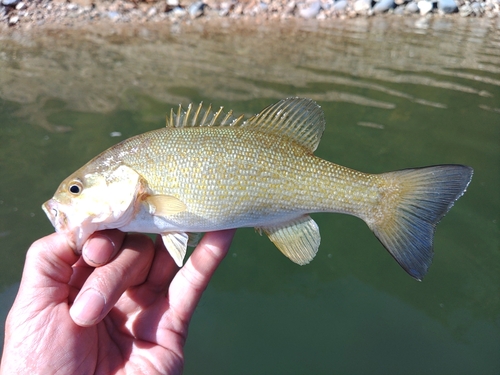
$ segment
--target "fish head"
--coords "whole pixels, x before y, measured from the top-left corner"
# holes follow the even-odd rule
[[[144,181],[136,171],[124,164],[112,169],[101,168],[97,169],[85,166],[65,179],[59,186],[53,197],[41,206],[57,232],[65,235],[71,247],[79,254],[83,245],[92,233],[98,230],[114,228],[118,228],[130,222],[137,210],[140,203],[140,197],[144,190]]]

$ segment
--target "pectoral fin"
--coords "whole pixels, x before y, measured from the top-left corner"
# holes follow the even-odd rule
[[[268,236],[271,241],[276,245],[281,252],[294,262],[300,265],[304,265],[310,262],[315,256],[319,247],[320,241],[320,235],[318,226],[310,216],[303,216],[293,221],[270,227],[265,227],[261,228]]]
[[[150,213],[156,216],[167,216],[176,214],[185,211],[187,207],[182,201],[175,197],[167,195],[152,195],[148,197],[147,196],[146,201],[149,205]]]
[[[189,237],[187,233],[181,232],[170,232],[162,234],[162,239],[165,246],[171,256],[179,267],[182,267],[187,248]]]

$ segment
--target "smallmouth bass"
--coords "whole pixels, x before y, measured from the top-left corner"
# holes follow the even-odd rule
[[[472,177],[473,169],[462,165],[441,165],[377,174],[362,173],[313,156],[325,128],[324,112],[314,101],[302,98],[288,98],[270,106],[247,120],[221,111],[189,106],[187,110],[172,111],[165,127],[129,138],[103,152],[72,174],[61,183],[54,196],[42,206],[57,232],[63,232],[76,251],[80,251],[84,243],[94,231],[113,228],[128,231],[161,234],[166,247],[177,264],[182,266],[188,244],[196,233],[242,227],[253,227],[267,235],[280,251],[294,262],[301,265],[309,263],[318,251],[320,240],[319,228],[309,214],[315,212],[335,212],[353,215],[363,219],[383,245],[408,274],[420,281],[426,273],[432,261],[435,226],[465,191]]]

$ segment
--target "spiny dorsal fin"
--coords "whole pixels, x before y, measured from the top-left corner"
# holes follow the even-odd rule
[[[282,134],[297,142],[311,151],[315,151],[319,144],[323,132],[325,128],[325,123],[324,114],[320,106],[312,100],[304,98],[288,98],[280,101],[273,105],[269,106],[256,115],[247,120],[242,126],[258,128],[261,131],[272,134]]]
[[[237,118],[233,117],[232,111],[229,111],[227,114],[223,112],[223,107],[220,107],[218,111],[212,113],[212,108],[210,104],[208,108],[204,108],[201,102],[196,109],[193,109],[193,105],[192,103],[188,105],[187,110],[184,111],[180,104],[176,114],[173,109],[171,110],[170,117],[167,121],[167,127],[173,127],[177,128],[184,127],[224,126],[237,126],[242,124],[243,115]]]

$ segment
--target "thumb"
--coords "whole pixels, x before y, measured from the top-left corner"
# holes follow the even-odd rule
[[[18,296],[23,295],[29,298],[35,294],[38,300],[41,296],[40,288],[43,288],[43,296],[49,300],[56,301],[55,297],[61,298],[61,295],[54,295],[54,293],[60,294],[60,289],[61,283],[65,285],[64,291],[69,293],[68,284],[73,272],[72,265],[78,260],[79,256],[75,254],[67,242],[65,236],[55,233],[53,233],[34,242],[30,247],[27,254],[19,291]],[[62,297],[67,298],[67,295]]]

